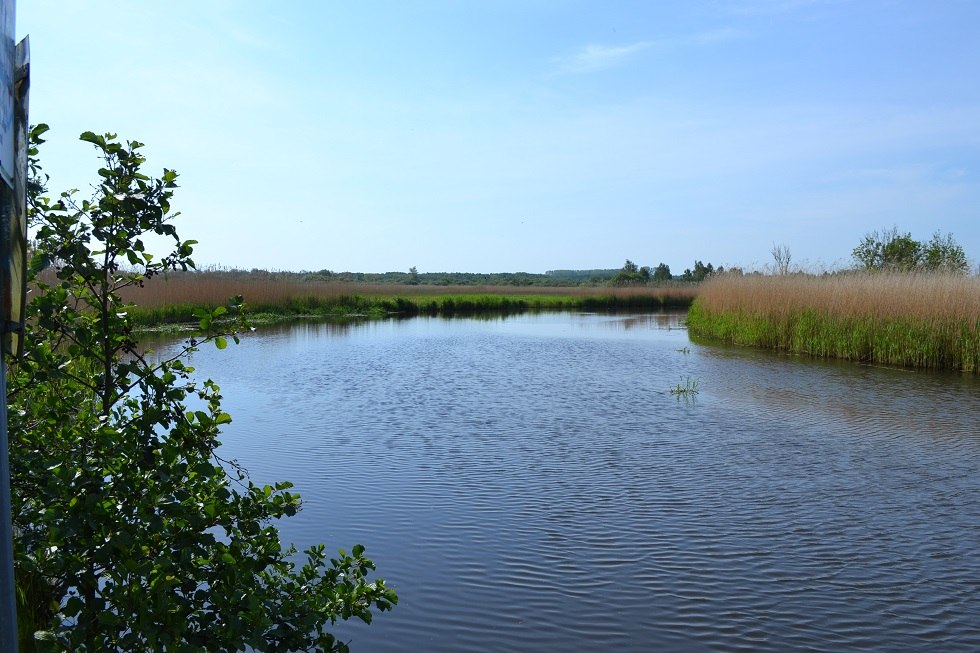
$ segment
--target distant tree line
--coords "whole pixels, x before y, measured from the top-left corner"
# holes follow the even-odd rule
[[[654,269],[647,266],[641,267],[627,258],[622,268],[611,279],[612,283],[622,286],[660,284],[673,281],[698,283],[704,280],[713,274],[726,272],[722,265],[715,268],[713,264],[696,260],[693,269],[687,267],[681,275],[676,276],[672,275],[670,267],[661,261]]]
[[[322,280],[361,283],[454,286],[541,286],[545,287],[589,285],[608,281],[618,270],[598,271],[581,271],[589,273],[582,275],[566,275],[519,272],[507,273],[429,272],[419,272],[414,266],[407,272],[392,271],[383,273],[335,272],[330,270],[296,273],[309,280]]]
[[[415,265],[406,272],[394,271],[376,273],[322,270],[297,272],[264,270],[255,268],[250,270],[207,268],[189,274],[202,273],[233,276],[246,275],[257,278],[310,281],[326,281],[350,283],[437,286],[483,286],[548,287],[656,285],[673,282],[700,282],[712,274],[726,271],[722,265],[716,268],[710,263],[706,264],[699,260],[695,261],[693,269],[686,269],[681,275],[673,275],[669,266],[662,262],[654,267],[640,266],[627,258],[623,268],[573,270],[569,269],[550,270],[544,273],[512,272],[489,273],[447,272],[419,272]]]

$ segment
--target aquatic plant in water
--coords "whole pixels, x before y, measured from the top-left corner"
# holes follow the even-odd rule
[[[696,395],[699,393],[699,380],[688,377],[680,382],[673,388],[670,389],[670,394],[675,395],[679,398],[682,396],[688,397]]]

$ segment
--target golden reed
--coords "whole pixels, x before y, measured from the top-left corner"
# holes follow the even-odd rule
[[[980,372],[980,278],[937,274],[857,274],[764,276],[718,276],[703,284],[689,315],[689,327],[694,335],[721,339],[728,342],[820,356],[912,367]]]
[[[285,306],[297,299],[313,298],[328,303],[356,295],[373,298],[408,298],[451,295],[558,296],[580,298],[601,296],[622,298],[655,296],[668,299],[691,301],[698,289],[688,286],[580,287],[428,285],[382,284],[305,280],[296,275],[257,273],[196,272],[172,274],[147,280],[144,288],[131,288],[126,291],[125,298],[143,308],[156,308],[177,305],[215,306],[224,304],[229,297],[241,294],[249,306]]]

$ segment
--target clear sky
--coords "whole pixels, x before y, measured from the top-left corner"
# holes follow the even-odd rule
[[[151,172],[173,167],[180,173],[176,223],[184,237],[199,240],[197,263],[286,270],[507,272],[620,267],[627,257],[641,265],[669,264],[675,274],[699,260],[758,269],[770,262],[772,244],[789,245],[795,261],[816,269],[850,264],[850,252],[866,232],[895,225],[924,241],[935,231],[952,232],[975,264],[980,260],[980,2],[973,0],[654,0],[198,1],[138,2],[18,0],[17,34],[31,37],[31,120],[52,125],[41,156],[55,190],[94,184],[97,162],[92,147],[76,140],[81,131],[111,132],[145,143]]]

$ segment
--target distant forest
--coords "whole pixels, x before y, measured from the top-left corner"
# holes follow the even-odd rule
[[[706,266],[697,260],[694,270],[686,269],[682,275],[672,275],[668,266],[661,264],[654,270],[648,267],[640,267],[628,260],[622,268],[576,270],[568,269],[548,270],[545,274],[521,272],[481,273],[451,272],[418,272],[414,267],[405,272],[396,271],[380,273],[354,272],[337,272],[330,270],[292,272],[255,269],[247,270],[210,267],[198,271],[204,273],[230,276],[247,275],[253,278],[264,278],[309,281],[325,281],[374,284],[435,286],[507,286],[524,287],[531,286],[550,287],[656,285],[673,281],[687,282],[700,281],[714,272],[722,272],[723,268],[714,268],[710,263]]]
[[[247,274],[254,277],[260,276],[299,278],[310,281],[328,281],[385,284],[448,286],[521,286],[568,287],[583,285],[602,285],[611,284],[615,276],[620,273],[620,269],[571,270],[553,270],[543,274],[521,272],[499,273],[428,272],[422,273],[411,269],[407,272],[366,273],[362,272],[336,272],[329,270],[294,272],[273,272],[255,269],[249,271],[239,270],[203,269],[202,272],[233,274]]]

